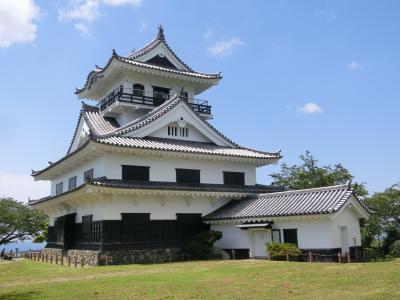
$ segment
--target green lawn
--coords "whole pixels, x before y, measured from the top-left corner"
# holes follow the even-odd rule
[[[386,262],[345,264],[327,263],[318,263],[274,262],[259,260],[190,262],[148,265],[135,265],[83,268],[76,268],[29,261],[22,261],[7,263],[0,263],[0,299],[166,299],[353,299],[400,299],[400,259]]]

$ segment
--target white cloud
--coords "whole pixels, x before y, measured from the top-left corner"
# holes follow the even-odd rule
[[[311,114],[322,113],[322,108],[315,103],[313,102],[309,102],[305,104],[303,104],[305,105],[299,108],[298,107],[298,111],[303,112],[301,113]]]
[[[0,197],[11,197],[19,201],[27,202],[29,197],[34,200],[41,198],[50,194],[50,182],[34,182],[33,178],[27,175],[13,174],[0,173]]]
[[[336,13],[332,10],[327,11],[323,10],[318,10],[314,12],[314,15],[317,17],[322,17],[329,20],[335,20],[337,17]]]
[[[203,35],[203,39],[210,39],[214,34],[214,30],[213,30],[210,28],[209,27]]]
[[[236,48],[244,44],[244,42],[238,38],[234,37],[229,40],[221,41],[219,41],[214,44],[208,48],[209,53],[213,55],[214,56],[222,58],[228,56],[232,54]]]
[[[88,23],[92,22],[97,19],[100,15],[99,9],[100,1],[94,0],[86,0],[84,1],[74,0],[69,2],[68,8],[62,8],[58,10],[59,20],[62,21],[77,20]]]
[[[142,0],[69,0],[67,6],[59,9],[58,12],[58,16],[60,21],[75,21],[79,22],[75,24],[75,28],[84,35],[88,36],[89,30],[87,24],[95,22],[102,14],[102,8],[107,6],[112,7],[130,6],[137,7],[141,4]]]
[[[11,46],[12,44],[30,42],[34,40],[37,36],[37,27],[34,21],[37,20],[40,14],[40,10],[38,6],[36,6],[33,0],[0,0],[0,48],[5,48]]]
[[[141,21],[139,25],[139,30],[141,33],[145,32],[148,27],[148,23],[144,21]]]
[[[138,6],[141,4],[142,0],[102,0],[102,1],[105,5],[116,6],[129,5],[137,7]]]
[[[76,23],[74,26],[76,30],[82,34],[82,35],[87,37],[91,35],[90,34],[88,27],[83,23]]]
[[[347,66],[348,70],[352,71],[356,71],[362,68],[362,66],[358,61],[352,60]]]

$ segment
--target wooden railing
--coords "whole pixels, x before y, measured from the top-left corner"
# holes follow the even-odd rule
[[[99,103],[100,110],[102,111],[106,109],[110,106],[117,101],[127,103],[156,107],[164,103],[169,97],[169,95],[161,93],[149,93],[142,90],[137,90],[124,88],[124,89],[119,88],[113,91],[105,98]],[[193,111],[199,114],[211,114],[211,107],[206,100],[192,99],[188,99],[187,103],[191,107]]]

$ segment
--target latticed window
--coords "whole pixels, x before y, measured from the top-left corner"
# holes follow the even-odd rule
[[[87,180],[93,179],[93,175],[94,171],[95,170],[91,169],[84,172],[84,181],[89,181]]]
[[[139,97],[143,97],[144,95],[144,86],[141,84],[134,84],[133,87],[133,95]]]
[[[69,178],[68,185],[68,190],[71,190],[76,188],[77,178],[77,176],[72,176],[74,177]]]
[[[82,233],[85,234],[90,234],[91,230],[92,220],[92,215],[85,215],[87,216],[82,216]]]
[[[63,191],[63,182],[59,182],[61,183],[57,183],[56,186],[56,195],[61,194]]]

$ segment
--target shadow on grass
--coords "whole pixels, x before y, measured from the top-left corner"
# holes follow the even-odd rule
[[[31,299],[40,299],[40,294],[42,294],[38,291],[30,291],[26,292],[13,292],[0,295],[0,300],[12,300]]]

